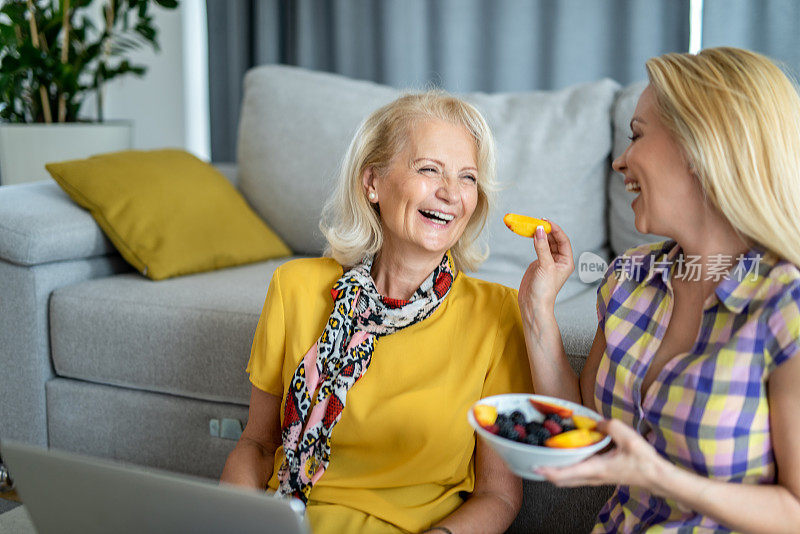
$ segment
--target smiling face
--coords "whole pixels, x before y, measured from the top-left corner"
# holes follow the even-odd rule
[[[613,169],[624,175],[627,191],[640,193],[632,202],[636,229],[643,233],[652,233],[675,238],[680,234],[691,230],[691,226],[697,224],[699,215],[708,210],[699,180],[693,175],[683,151],[659,117],[654,89],[649,85],[639,99],[631,124],[631,141],[625,152],[613,162]]]
[[[464,126],[434,119],[417,121],[410,129],[405,145],[382,173],[368,167],[362,175],[367,194],[374,193],[370,201],[379,206],[384,238],[382,253],[388,251],[409,259],[418,258],[436,261],[459,240],[475,210],[478,199],[477,147],[475,141]]]

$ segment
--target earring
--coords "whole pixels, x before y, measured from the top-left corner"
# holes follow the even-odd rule
[[[368,195],[368,198],[373,201],[377,198],[377,196],[374,192],[370,192]]]

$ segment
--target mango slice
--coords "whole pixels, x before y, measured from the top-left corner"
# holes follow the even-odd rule
[[[594,430],[597,425],[597,421],[589,417],[577,415],[572,415],[571,419],[577,429],[583,429]]]
[[[473,409],[473,414],[477,423],[484,428],[493,425],[497,418],[497,411],[496,407],[488,405],[478,404]]]
[[[510,230],[521,236],[531,238],[533,237],[538,226],[543,226],[545,232],[550,233],[552,229],[551,225],[547,220],[509,213],[504,216],[503,221]]]
[[[543,415],[555,414],[562,418],[569,418],[572,414],[572,410],[566,407],[561,406],[538,401],[533,399],[529,399],[532,406]]]
[[[576,448],[588,446],[603,440],[604,435],[598,431],[581,428],[564,432],[551,437],[545,441],[545,446],[553,448]]]

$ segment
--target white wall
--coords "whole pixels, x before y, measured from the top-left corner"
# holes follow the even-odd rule
[[[127,75],[106,83],[104,109],[105,120],[126,119],[134,122],[133,149],[147,149],[173,147],[185,149],[206,160],[210,160],[209,123],[207,80],[207,37],[204,0],[183,0],[177,10],[165,10],[154,4],[151,8],[161,50],[144,49],[133,51],[127,56],[133,63],[148,66],[148,72],[142,77]],[[96,99],[90,96],[81,107],[81,116],[96,119]]]

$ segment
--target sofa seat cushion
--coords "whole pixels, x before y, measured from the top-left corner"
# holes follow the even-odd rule
[[[245,370],[252,340],[271,276],[276,267],[291,258],[281,259],[154,282],[134,272],[85,282],[57,290],[50,301],[51,345],[54,367],[58,375],[99,383],[173,394],[199,399],[248,404],[250,387]]]
[[[50,301],[51,350],[56,375],[93,382],[184,396],[198,399],[249,404],[250,385],[245,370],[253,337],[271,276],[276,267],[291,258],[275,260],[155,282],[135,273],[127,273],[88,281],[56,290]],[[596,329],[596,287],[586,285],[581,292],[556,304],[556,313],[573,366],[580,370]]]
[[[555,308],[555,316],[561,332],[565,350],[575,371],[580,373],[593,341],[598,325],[596,308],[597,294],[597,285],[587,285],[583,290],[570,298],[557,301]]]
[[[210,432],[212,420],[232,419],[242,426],[247,422],[248,408],[239,404],[213,402],[96,384],[72,379],[56,378],[45,385],[48,414],[49,446],[57,449],[218,480],[227,457],[236,444],[236,440],[219,437]]]

